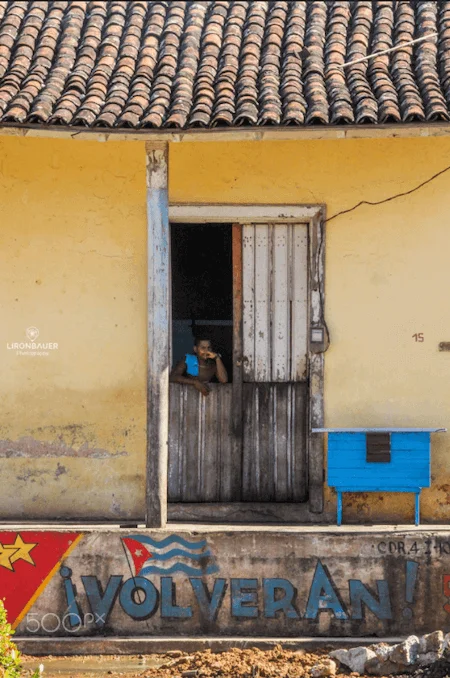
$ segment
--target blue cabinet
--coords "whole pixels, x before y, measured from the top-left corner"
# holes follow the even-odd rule
[[[335,488],[337,492],[337,524],[342,525],[342,495],[346,492],[410,492],[415,494],[415,522],[417,526],[420,521],[420,493],[422,488],[431,486],[431,477],[430,434],[446,429],[313,429],[313,433],[328,433],[328,458],[327,463],[328,485]]]

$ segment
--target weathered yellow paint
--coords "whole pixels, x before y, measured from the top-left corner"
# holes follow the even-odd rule
[[[446,295],[450,287],[450,223],[450,171],[412,195],[377,206],[362,206],[350,214],[331,220],[327,227],[326,262],[326,312],[332,340],[325,362],[325,410],[327,426],[373,426],[450,427],[450,353],[438,352],[439,341],[450,341],[450,317]],[[170,198],[172,202],[247,203],[326,203],[329,217],[362,201],[378,201],[410,189],[450,164],[450,139],[416,139],[306,141],[290,142],[191,144],[172,145],[170,156]],[[422,519],[436,522],[447,521],[450,516],[450,433],[432,436],[432,487],[422,494]],[[346,495],[344,513],[347,520],[410,521],[414,518],[412,495],[369,495]],[[416,343],[413,334],[424,333],[424,343]],[[335,498],[327,491],[328,507]]]
[[[146,437],[146,225],[145,154],[143,144],[104,144],[69,140],[4,138],[0,138],[0,312],[0,448],[2,455],[24,453],[26,457],[1,458],[0,491],[3,518],[47,518],[124,519],[144,516]],[[7,348],[7,343],[27,341],[25,331],[32,325],[40,330],[38,341],[59,344],[48,356],[22,356]],[[41,453],[62,455],[36,458]]]
[[[1,458],[0,490],[3,517],[131,518],[144,516],[146,349],[146,278],[145,151],[143,142],[107,143],[69,140],[0,138],[0,308],[3,316],[0,325],[0,454],[25,452],[26,457]],[[379,206],[364,206],[327,224],[326,265],[326,311],[332,342],[325,361],[325,395],[327,426],[450,426],[450,354],[437,351],[439,341],[450,341],[450,320],[445,293],[450,287],[449,172],[415,193]],[[450,164],[450,139],[413,139],[293,141],[173,144],[170,150],[170,198],[172,202],[261,203],[326,203],[329,217],[364,200],[377,201],[410,189]],[[450,517],[450,434],[436,434],[433,439],[433,486],[422,494],[422,519],[437,522]],[[413,497],[408,495],[348,495],[344,512],[347,520],[412,521]],[[49,356],[18,356],[6,347],[7,343],[24,341],[27,326],[40,329],[39,341],[59,343]],[[334,496],[327,490],[327,508],[334,506]],[[415,343],[414,333],[424,333],[424,343]],[[43,444],[46,451],[60,456],[42,456]]]

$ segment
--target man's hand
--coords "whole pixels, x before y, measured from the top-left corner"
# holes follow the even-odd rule
[[[209,359],[216,360],[217,356],[218,357],[217,353],[210,351],[206,353],[206,359]]]
[[[198,380],[195,380],[194,383],[195,388],[204,396],[208,396],[210,392],[210,388],[207,385],[207,384]]]

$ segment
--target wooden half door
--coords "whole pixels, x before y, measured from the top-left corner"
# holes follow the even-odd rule
[[[206,399],[190,386],[170,384],[169,457],[168,485],[169,502],[178,504],[252,502],[304,502],[307,495],[307,447],[308,365],[307,361],[308,293],[308,229],[306,224],[236,224],[232,227],[233,273],[233,380],[227,385],[213,384],[211,393]]]
[[[306,224],[249,224],[243,226],[242,239],[242,313],[243,329],[242,398],[243,430],[242,501],[271,502],[305,502],[307,495],[307,417],[308,395],[307,377],[308,277],[308,228]]]

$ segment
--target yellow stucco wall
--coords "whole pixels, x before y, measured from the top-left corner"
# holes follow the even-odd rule
[[[332,220],[327,227],[326,262],[326,313],[331,335],[331,345],[325,360],[325,413],[327,426],[373,426],[450,427],[450,353],[438,352],[439,341],[450,341],[450,313],[447,307],[447,292],[450,288],[450,176],[450,171],[414,194],[376,207],[364,206],[347,215]],[[170,199],[175,202],[286,203],[326,203],[329,217],[353,206],[361,200],[377,201],[410,189],[450,164],[450,139],[409,139],[308,141],[251,143],[202,143],[173,145],[170,156]],[[422,493],[422,517],[432,521],[446,521],[450,516],[450,434],[436,434],[432,441],[432,488]],[[413,519],[413,495],[354,495],[345,500],[345,516],[356,521],[361,515],[378,521],[404,521]],[[424,333],[424,343],[415,343],[414,333]],[[334,502],[334,497],[327,491],[327,502]]]
[[[145,152],[142,144],[103,144],[96,142],[0,137],[0,457],[1,518],[62,517],[130,519],[144,514],[145,425],[146,427],[146,261]],[[38,341],[59,344],[48,356],[17,355],[7,344],[27,341],[25,331],[32,325],[40,330]]]
[[[3,517],[134,518],[144,515],[146,344],[146,263],[145,152],[143,143],[11,138],[0,136],[0,412],[0,490]],[[414,194],[376,207],[365,206],[328,223],[326,251],[326,311],[332,339],[325,361],[326,424],[330,426],[450,426],[450,354],[437,351],[439,341],[450,341],[450,316],[445,306],[450,281],[449,172]],[[170,198],[172,202],[265,203],[326,203],[329,217],[363,200],[376,201],[409,189],[450,164],[450,139],[415,139],[173,144],[170,151]],[[450,433],[433,437],[433,486],[423,493],[422,516],[429,521],[446,521],[450,515]],[[413,499],[410,495],[357,495],[346,498],[346,519],[355,521],[362,515],[380,522],[413,520]],[[40,329],[39,341],[59,343],[49,356],[17,356],[7,343],[26,341],[25,330],[32,325]],[[334,506],[334,496],[327,490],[327,508]],[[424,343],[415,343],[414,333],[424,333]]]

